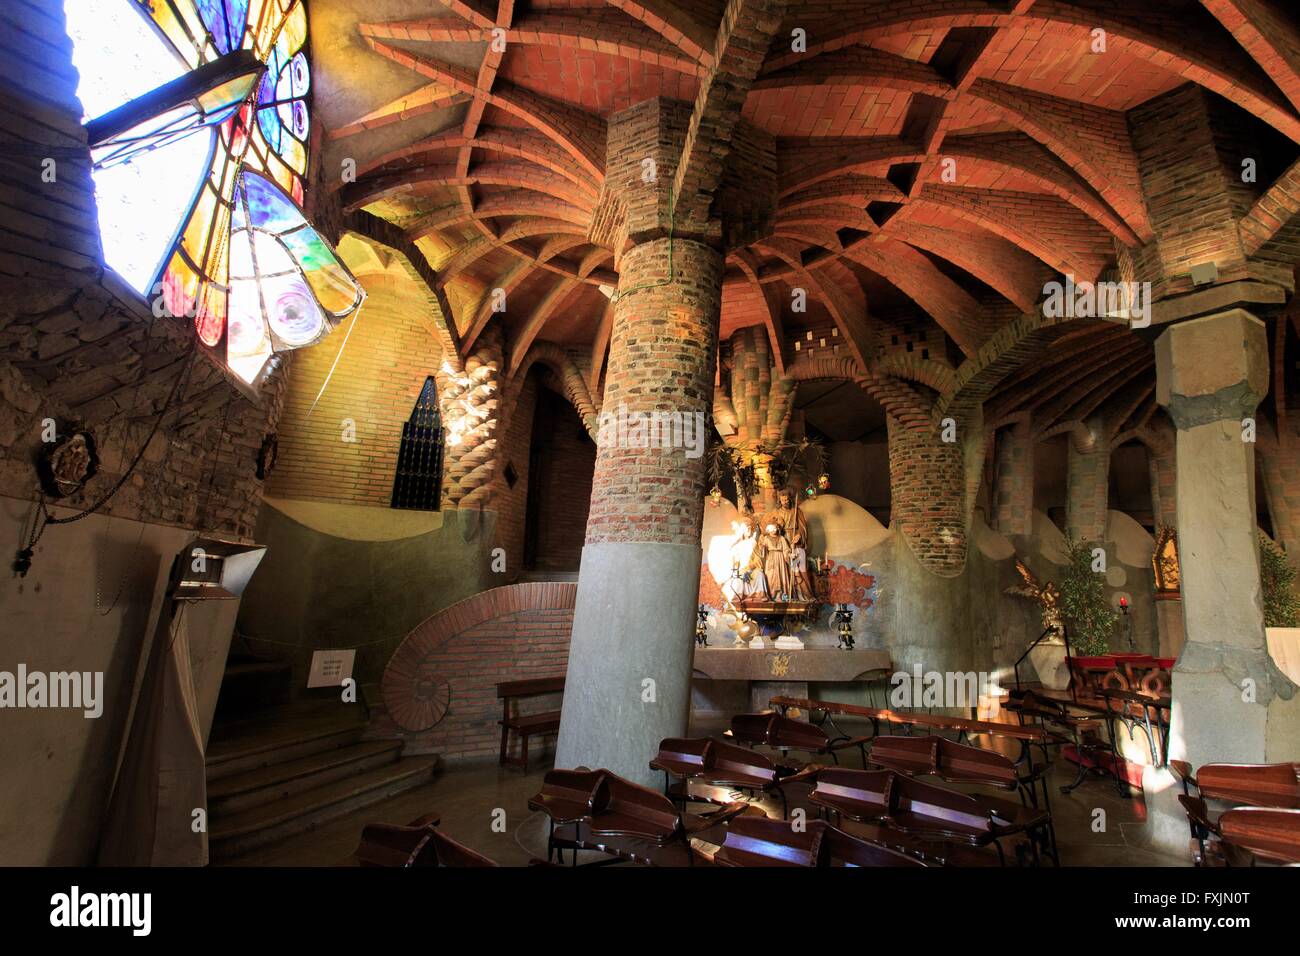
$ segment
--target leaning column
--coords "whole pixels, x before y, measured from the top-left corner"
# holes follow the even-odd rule
[[[663,737],[684,735],[688,721],[695,613],[699,583],[706,450],[721,296],[722,254],[699,241],[661,238],[634,245],[621,260],[590,509],[578,585],[556,766],[604,768],[645,784],[655,783],[647,765]],[[641,430],[656,416],[674,427]]]

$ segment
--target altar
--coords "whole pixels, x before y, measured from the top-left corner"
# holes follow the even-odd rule
[[[808,697],[809,683],[844,683],[884,679],[893,669],[889,652],[882,649],[844,649],[836,647],[807,647],[802,650],[792,651],[775,648],[759,649],[729,646],[714,647],[696,645],[692,678],[699,680],[744,682],[748,684],[751,711],[768,710],[770,697],[781,695]]]

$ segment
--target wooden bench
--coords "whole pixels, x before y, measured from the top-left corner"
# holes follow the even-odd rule
[[[497,698],[503,701],[503,716],[499,723],[501,727],[500,763],[521,767],[526,774],[528,769],[528,749],[530,736],[557,733],[561,723],[561,710],[556,710],[524,715],[518,714],[518,700],[563,692],[565,684],[564,676],[559,676],[497,683]],[[512,730],[520,737],[521,756],[516,758],[509,755],[509,739]]]
[[[750,746],[763,745],[786,754],[791,750],[807,752],[817,756],[829,756],[834,763],[839,764],[837,751],[851,747],[858,747],[864,768],[866,764],[865,743],[872,738],[863,736],[855,737],[842,736],[833,739],[822,729],[805,721],[797,720],[776,713],[770,712],[757,714],[739,714],[731,718],[729,734],[738,741]]]
[[[572,865],[577,866],[577,850],[596,850],[606,855],[606,859],[583,865],[605,865],[625,860],[654,866],[694,864],[689,842],[691,837],[753,810],[746,803],[732,803],[706,814],[681,813],[668,797],[605,770],[572,770],[551,770],[546,774],[541,791],[528,800],[528,808],[545,813],[551,822],[547,860],[567,848],[573,851]],[[571,836],[557,833],[559,827],[570,827]]]
[[[358,847],[348,865],[367,867],[395,867],[404,868],[427,867],[481,868],[498,867],[497,863],[456,841],[436,828],[440,818],[431,814],[420,818],[405,826],[380,823],[369,824],[364,827]]]
[[[1250,853],[1255,853],[1270,862],[1278,862],[1276,854],[1270,854],[1266,845],[1275,834],[1267,835],[1262,843],[1256,840],[1249,824],[1254,821],[1269,821],[1268,830],[1275,830],[1279,821],[1293,824],[1300,819],[1300,764],[1290,763],[1262,764],[1207,764],[1194,774],[1190,764],[1181,760],[1170,760],[1169,767],[1182,783],[1183,792],[1178,798],[1187,815],[1194,844],[1194,858],[1197,866],[1221,862],[1239,863]],[[1240,815],[1233,817],[1235,827],[1248,823],[1244,831],[1234,832],[1235,840],[1230,838],[1224,824],[1232,810],[1227,810],[1215,821],[1208,800],[1229,804],[1236,808],[1279,810],[1296,816]],[[1236,860],[1232,859],[1234,849],[1248,851],[1236,853]]]
[[[710,859],[715,865],[733,867],[925,867],[927,863],[912,856],[854,836],[821,821],[810,821],[804,829],[796,830],[789,823],[758,817],[743,816],[728,823],[723,843]]]

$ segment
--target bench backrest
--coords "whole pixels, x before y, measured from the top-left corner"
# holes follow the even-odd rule
[[[713,858],[715,863],[726,866],[742,866],[815,867],[818,861],[818,847],[823,833],[828,827],[821,821],[809,821],[801,831],[797,831],[789,821],[775,820],[764,817],[742,816],[729,821],[723,845]]]
[[[704,756],[711,739],[705,738],[666,738],[662,740],[652,766],[665,763],[684,764],[702,771],[704,766]]]
[[[733,781],[741,777],[757,777],[766,782],[776,781],[775,765],[765,756],[748,749],[718,740],[711,740],[704,756],[704,776],[710,780]]]
[[[1300,809],[1284,809],[1253,807],[1226,810],[1219,819],[1219,830],[1225,841],[1276,861],[1300,864]]]
[[[1300,809],[1300,781],[1297,777],[1297,765],[1290,763],[1271,764],[1211,764],[1201,767],[1196,776],[1201,796],[1266,807]]]
[[[769,734],[770,725],[777,715],[773,713],[760,713],[756,714],[738,714],[731,717],[730,728],[733,737],[740,742],[753,745],[767,743]]]
[[[891,770],[859,770],[835,767],[823,769],[817,773],[815,785],[811,795],[850,800],[878,809],[880,816],[884,816],[889,812],[893,782],[897,775]]]
[[[893,735],[895,736],[877,736],[872,741],[870,762],[879,766],[906,770],[906,772],[934,772],[937,768],[937,754],[940,737],[936,736],[917,737],[913,736]]]
[[[819,866],[866,867],[926,867],[927,864],[907,854],[858,838],[831,826],[826,826],[819,847]]]
[[[992,816],[972,797],[913,778],[898,775],[892,784],[891,819],[903,814],[913,814],[928,826],[942,830],[949,824],[956,830],[992,831]]]
[[[662,840],[674,834],[680,826],[678,811],[670,799],[662,793],[635,783],[604,769],[591,797],[591,813],[588,823],[592,832],[610,835],[641,837],[653,840]],[[617,818],[617,822],[611,822],[611,818]]]
[[[783,748],[808,749],[816,751],[824,749],[829,741],[825,731],[806,721],[797,720],[781,715],[774,715],[768,729],[768,745],[774,748]]]
[[[564,691],[565,681],[565,676],[558,676],[503,682],[496,685],[498,699],[520,698],[560,692]]]
[[[950,779],[959,779],[1006,788],[1015,787],[1019,779],[1014,762],[1004,754],[974,746],[956,743],[945,739],[939,739],[937,746],[937,771],[939,776]]]
[[[431,844],[435,847],[437,864],[444,867],[469,868],[486,868],[500,866],[496,862],[452,839],[439,830],[433,829],[431,833]]]
[[[541,790],[533,800],[542,803],[571,805],[589,812],[594,789],[601,776],[601,771],[583,770],[553,769],[546,772]]]

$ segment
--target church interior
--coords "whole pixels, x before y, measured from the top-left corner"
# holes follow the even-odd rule
[[[1000,868],[1300,866],[1300,8],[1284,0],[9,0],[0,7],[0,517],[6,573],[0,616],[0,865],[21,867]]]

